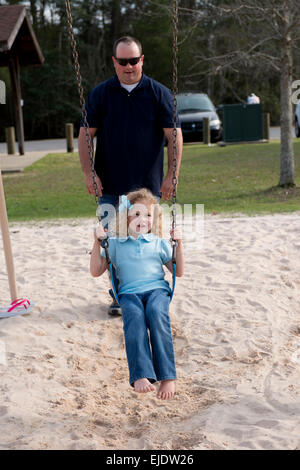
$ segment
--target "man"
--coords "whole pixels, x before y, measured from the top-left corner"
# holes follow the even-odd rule
[[[144,57],[141,44],[137,39],[127,36],[117,40],[114,45],[112,58],[116,75],[94,88],[89,95],[86,104],[87,117],[91,139],[97,135],[97,143],[95,161],[96,178],[100,199],[99,203],[117,205],[119,201],[119,196],[133,190],[144,187],[148,188],[158,197],[166,201],[172,196],[173,166],[173,96],[165,86],[146,76],[143,72],[143,65]],[[85,129],[81,127],[78,141],[79,153],[86,186],[89,194],[94,194],[88,149],[86,140]],[[182,153],[182,133],[178,123],[177,134],[177,177],[179,173]],[[163,179],[164,142],[166,138],[168,142],[168,171]],[[112,308],[109,313],[117,313]]]

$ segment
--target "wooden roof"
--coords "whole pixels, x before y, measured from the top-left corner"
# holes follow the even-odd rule
[[[22,66],[33,65],[40,65],[44,62],[44,58],[38,43],[29,18],[27,14],[26,9],[23,5],[14,5],[10,6],[4,6],[0,7],[0,66],[8,66],[9,55],[17,53],[20,65]]]

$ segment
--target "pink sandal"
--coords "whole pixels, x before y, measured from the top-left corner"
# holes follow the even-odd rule
[[[15,300],[7,307],[0,307],[0,318],[6,318],[21,315],[30,313],[34,305],[35,304],[31,302],[27,299],[20,298]]]

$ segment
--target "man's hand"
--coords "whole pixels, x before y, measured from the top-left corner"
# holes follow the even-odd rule
[[[87,174],[84,174],[84,178],[86,187],[89,194],[96,196],[94,186],[94,181],[91,173]],[[96,174],[96,179],[98,194],[99,197],[102,196],[103,187],[100,179]]]
[[[169,200],[172,196],[173,190],[173,175],[169,174],[167,174],[162,183],[161,189],[160,190],[162,194],[162,199],[165,201]]]
[[[99,241],[107,238],[107,229],[104,229],[102,225],[100,224],[99,224],[94,231],[94,238],[95,242],[99,242]]]

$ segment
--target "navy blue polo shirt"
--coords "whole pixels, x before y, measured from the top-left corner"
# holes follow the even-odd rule
[[[163,128],[173,128],[173,96],[168,88],[143,74],[141,81],[130,93],[120,85],[117,75],[100,84],[91,91],[86,102],[87,120],[91,128],[97,128],[97,142],[95,160],[95,169],[101,180],[104,194],[119,195],[144,187],[150,189],[155,195],[159,195],[163,176],[164,143],[165,139]]]

